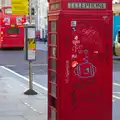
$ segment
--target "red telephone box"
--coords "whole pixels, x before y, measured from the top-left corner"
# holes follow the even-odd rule
[[[48,25],[48,84],[48,120],[112,120],[112,1],[104,0],[101,1],[97,0],[68,0],[70,1],[64,0],[49,0]]]

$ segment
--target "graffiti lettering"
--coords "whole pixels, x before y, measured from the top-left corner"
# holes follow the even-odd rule
[[[90,28],[88,29],[82,29],[81,34],[84,35],[85,35],[90,38],[90,37],[95,36],[99,36],[99,33],[96,31]]]
[[[87,88],[88,84],[89,86],[95,84],[96,80],[96,78],[92,78],[92,79],[85,80],[74,83],[72,87],[72,91],[71,95],[72,97],[72,101],[73,109],[76,109],[78,105],[77,104],[79,103],[76,103],[76,99],[79,99],[81,101],[88,102],[92,102],[96,100],[97,96],[98,95],[102,93],[102,89],[96,90],[98,91],[95,90],[94,92],[90,92]],[[86,94],[83,96],[78,92],[78,93],[77,92],[77,91],[81,91],[82,92]],[[86,86],[86,90],[83,91],[82,89],[85,88]],[[76,98],[76,94],[78,94],[80,94],[77,96]]]
[[[72,57],[72,59],[76,59],[77,58],[77,54],[73,54]]]
[[[65,76],[65,82],[68,83],[69,81],[69,73],[70,75],[69,68],[69,60],[66,61],[66,65]]]
[[[73,46],[72,49],[72,51],[76,53],[77,52],[83,48],[83,45],[76,45],[78,46]]]
[[[109,52],[108,47],[108,43],[106,46],[106,63],[108,63],[108,58],[109,54],[108,50]]]

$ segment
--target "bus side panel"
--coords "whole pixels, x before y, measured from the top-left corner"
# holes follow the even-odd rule
[[[14,47],[22,47],[23,49],[24,45],[24,29],[23,27],[19,28],[19,32],[20,30],[19,34],[11,34],[9,31],[9,34],[7,33],[8,31],[6,30],[10,28],[4,28],[4,34],[3,41],[1,43],[1,47],[3,48],[7,48],[11,47],[9,48]]]

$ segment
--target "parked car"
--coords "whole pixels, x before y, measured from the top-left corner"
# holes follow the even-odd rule
[[[115,41],[114,43],[113,46],[113,51],[114,55],[119,56],[120,56],[120,31],[118,31],[118,35],[117,33]]]

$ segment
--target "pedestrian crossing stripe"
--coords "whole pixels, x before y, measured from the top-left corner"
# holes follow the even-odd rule
[[[29,39],[28,42],[28,50],[35,49],[36,48],[35,39]]]

